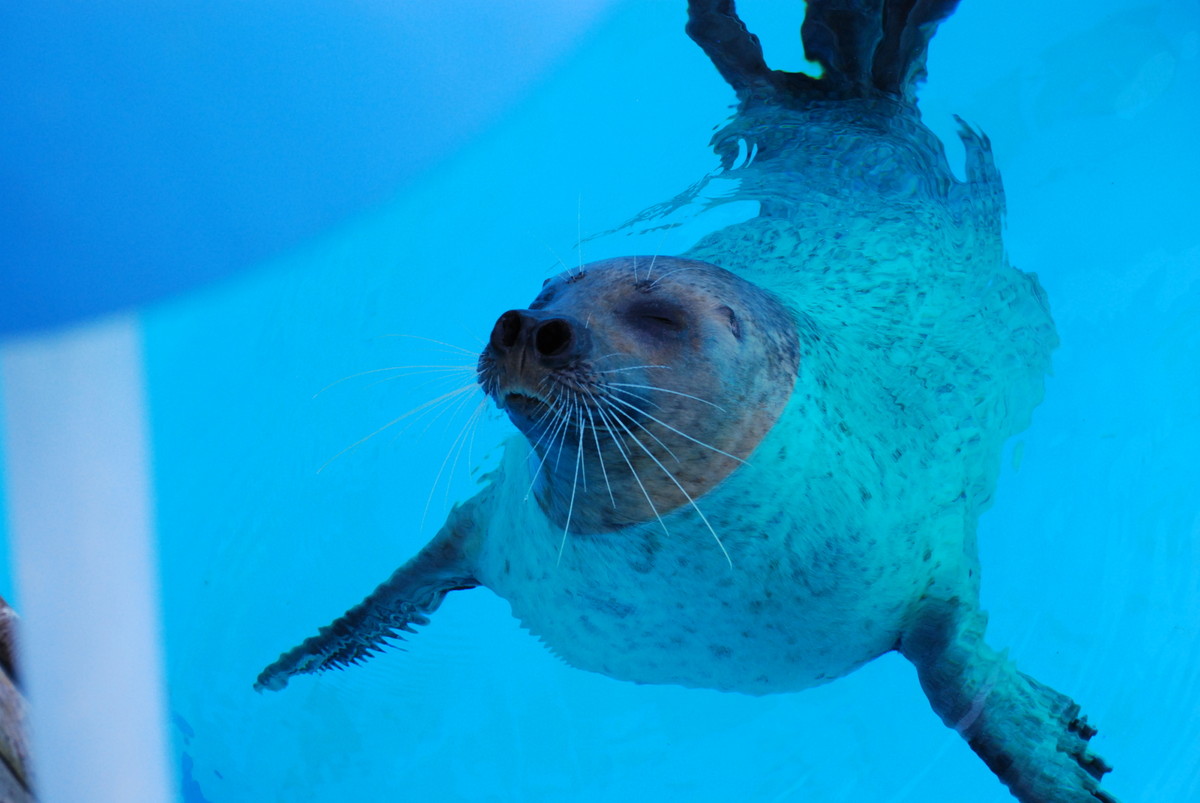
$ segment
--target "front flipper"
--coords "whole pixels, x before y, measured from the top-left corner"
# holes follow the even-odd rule
[[[1099,788],[1099,779],[1112,768],[1088,750],[1088,741],[1096,732],[1080,714],[1080,707],[1066,696],[1018,671],[1003,653],[997,653],[983,642],[985,615],[973,607],[954,601],[928,603],[916,625],[905,634],[899,650],[916,665],[921,684],[933,707],[948,727],[954,728],[1021,802],[1028,803],[1116,803],[1116,799]]]
[[[404,640],[399,631],[414,633],[413,625],[424,625],[429,621],[426,615],[435,611],[447,592],[477,587],[457,537],[448,524],[438,536],[365,599],[332,623],[319,629],[318,633],[282,655],[259,675],[254,685],[257,691],[283,689],[292,676],[343,667],[360,662],[383,650],[391,640]]]

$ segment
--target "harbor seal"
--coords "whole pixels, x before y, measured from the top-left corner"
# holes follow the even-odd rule
[[[1004,195],[986,138],[963,124],[966,179],[954,177],[938,139],[921,123],[914,100],[929,40],[955,1],[809,0],[802,32],[805,54],[825,70],[820,78],[771,70],[729,0],[691,0],[687,30],[739,96],[738,114],[712,140],[725,178],[737,181],[724,200],[753,200],[757,215],[709,234],[687,252],[673,257],[628,257],[582,266],[550,280],[528,308],[501,313],[477,365],[480,384],[518,428],[479,494],[455,507],[434,539],[358,605],[264,669],[255,687],[281,690],[292,676],[355,664],[423,624],[449,592],[484,586],[510,602],[515,617],[571,664],[622,679],[761,694],[799,690],[833,680],[892,650],[911,660],[933,708],[1023,802],[1114,800],[1098,783],[1109,767],[1087,747],[1094,732],[1069,698],[1022,673],[985,642],[975,535],[979,516],[993,502],[1003,441],[1027,426],[1058,338],[1037,278],[1009,266],[1000,237]],[[631,223],[671,213],[700,195],[704,183]]]

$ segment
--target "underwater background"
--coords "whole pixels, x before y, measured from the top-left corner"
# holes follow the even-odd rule
[[[145,157],[141,174],[162,182],[153,209],[115,208],[102,171],[80,192],[113,242],[142,238],[140,256],[112,250],[81,257],[87,237],[60,237],[19,191],[10,195],[5,272],[49,275],[54,262],[125,264],[133,290],[177,269],[193,286],[153,287],[133,314],[142,352],[173,787],[183,802],[380,800],[1007,801],[1010,794],[929,707],[909,663],[891,654],[823,688],[762,698],[620,682],[567,667],[515,623],[505,603],[485,590],[452,594],[419,636],[356,669],[296,679],[282,693],[255,694],[251,682],[267,662],[355,603],[433,535],[451,504],[468,496],[511,427],[474,396],[439,407],[421,407],[461,385],[443,366],[470,366],[499,312],[528,304],[546,278],[566,266],[622,253],[678,253],[740,211],[734,204],[643,235],[601,235],[718,167],[707,140],[729,114],[733,95],[684,31],[683,0],[598,2],[557,27],[558,39],[523,53],[523,27],[502,28],[464,2],[440,16],[401,2],[349,4],[343,13],[357,36],[404,14],[426,15],[438,53],[395,63],[396,73],[359,74],[351,51],[281,88],[271,105],[248,109],[295,162],[281,161],[268,139],[218,166],[223,151],[157,140],[133,114],[94,112],[114,146]],[[1041,4],[966,0],[933,40],[920,109],[962,175],[954,113],[988,133],[1006,186],[1009,258],[1045,286],[1062,343],[1032,426],[1008,445],[996,501],[979,528],[989,638],[1025,671],[1077,700],[1099,732],[1093,747],[1116,768],[1104,785],[1125,802],[1200,800],[1200,203],[1200,156],[1200,9],[1191,0]],[[745,1],[738,8],[775,68],[801,69],[800,3]],[[240,29],[245,36],[321,41],[316,13],[262,5]],[[7,124],[5,174],[42,166],[51,195],[62,171],[90,171],[90,165],[38,162],[31,128]],[[246,236],[194,242],[190,214],[238,219]],[[22,572],[4,560],[0,591],[21,610]],[[23,322],[14,304],[8,344],[23,327],[58,325],[51,317]],[[459,67],[433,79],[420,67],[437,56]],[[164,49],[164,63],[185,58],[198,37]],[[309,117],[290,113],[289,96],[315,97]],[[375,91],[393,98],[387,114],[365,105]],[[506,41],[492,71],[486,47],[493,37]]]

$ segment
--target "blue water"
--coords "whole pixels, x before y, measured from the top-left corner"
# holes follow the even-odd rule
[[[649,233],[640,241],[579,241],[675,194],[716,165],[706,140],[728,112],[729,93],[701,52],[682,34],[682,2],[625,3],[591,30],[571,55],[494,125],[382,202],[236,278],[147,309],[142,316],[153,440],[167,668],[181,801],[511,800],[1004,801],[1012,798],[965,745],[932,714],[908,663],[890,655],[835,683],[799,694],[762,698],[627,684],[567,667],[518,627],[503,602],[484,590],[454,594],[408,646],[347,672],[297,679],[282,693],[255,694],[250,684],[266,662],[361,598],[432,535],[451,503],[466,496],[508,425],[492,415],[460,452],[449,451],[481,396],[439,418],[412,416],[358,443],[400,415],[458,385],[424,369],[356,375],[388,366],[468,365],[472,358],[413,334],[477,351],[499,312],[527,304],[559,265],[624,252],[677,252],[691,244],[692,230]],[[1008,246],[1012,264],[1037,273],[1051,300],[1062,344],[1034,425],[1009,446],[995,506],[981,522],[980,543],[990,635],[1024,670],[1077,699],[1100,731],[1093,744],[1116,768],[1106,785],[1126,802],[1200,800],[1200,469],[1200,242],[1195,131],[1200,129],[1200,15],[1191,2],[1007,4],[968,0],[934,39],[921,109],[959,164],[951,114],[958,113],[990,135],[1008,193]],[[794,3],[746,3],[742,15],[763,40],[772,66],[799,69]]]

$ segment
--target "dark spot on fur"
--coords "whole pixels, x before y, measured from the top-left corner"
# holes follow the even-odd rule
[[[923,562],[928,562],[931,558],[931,554],[932,556],[931,550],[927,549],[923,555]]]
[[[585,594],[579,594],[581,600],[586,602],[590,607],[607,614],[623,619],[632,615],[635,611],[635,607],[614,600]]]
[[[709,645],[709,649],[715,658],[729,658],[733,655],[731,648],[723,645]]]
[[[551,287],[542,291],[534,301],[529,306],[529,310],[538,310],[545,307],[553,300],[557,293],[557,288]]]

